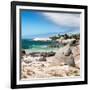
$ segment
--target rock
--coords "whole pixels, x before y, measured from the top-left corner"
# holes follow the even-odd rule
[[[67,48],[64,52],[65,57],[66,56],[70,56],[68,55],[72,54],[72,50],[69,48]]]
[[[71,46],[76,43],[76,39],[58,39],[57,41],[62,44],[65,45],[70,44]]]
[[[47,52],[33,52],[28,54],[34,57],[44,56],[45,58],[47,56]]]
[[[28,77],[28,76],[26,72],[22,72],[21,79],[29,78]]]
[[[26,57],[28,56],[24,56],[22,60],[23,61],[27,64],[31,63],[32,62],[32,58],[30,56]]]
[[[36,57],[40,56],[40,52],[33,52],[31,53],[28,54],[34,57]]]
[[[53,51],[49,52],[33,52],[28,54],[34,57],[38,57],[41,56],[45,57],[54,56],[55,54],[55,52],[51,52]]]
[[[55,54],[55,52],[33,52],[28,54],[31,55],[33,57],[37,57],[41,56],[45,57],[54,56]]]
[[[41,67],[44,67],[46,65],[42,64]]]
[[[40,55],[40,56],[47,57],[47,52],[42,52]]]
[[[71,54],[65,61],[65,64],[71,66],[75,67],[75,63],[74,58]]]
[[[26,54],[25,50],[22,50],[21,52],[21,56],[25,55]]]
[[[73,47],[72,50],[73,55],[75,58],[78,54],[80,57],[80,45],[77,45]]]
[[[46,58],[44,57],[40,57],[39,61],[46,61]]]
[[[27,75],[31,75],[36,73],[35,72],[30,70],[27,70]]]
[[[48,57],[53,56],[57,53],[54,52],[51,52],[47,53],[47,55]]]
[[[79,70],[80,68],[80,60],[78,60],[77,62],[76,60],[75,67],[77,67]]]
[[[66,65],[73,66],[74,68],[75,64],[74,57],[73,58],[72,52],[72,48],[68,45],[67,45],[62,48],[57,52],[56,53],[53,59],[52,58],[52,63],[53,63],[57,65],[61,65],[61,63],[68,64]]]
[[[32,62],[33,61],[28,60],[24,60],[25,63],[28,64]]]
[[[55,54],[55,52],[51,52],[53,51],[49,52],[43,52],[42,51],[41,56],[48,57],[56,55]]]
[[[78,69],[75,67],[69,67],[69,69],[67,73],[67,76],[80,76],[80,69]]]
[[[76,39],[74,39],[70,41],[69,44],[71,46],[72,46],[76,44]]]

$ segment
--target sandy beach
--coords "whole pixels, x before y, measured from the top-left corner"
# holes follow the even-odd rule
[[[31,53],[27,54],[27,52],[23,52],[22,54],[21,63],[21,80],[39,79],[49,78],[68,77],[73,77],[80,76],[80,47],[79,40],[75,42],[77,43],[72,44],[74,43],[71,42],[75,40],[70,40],[70,39],[66,41],[65,40],[61,41],[64,43],[65,41],[65,46],[62,47],[58,49],[54,54],[54,52],[42,53],[44,52]],[[60,41],[60,40],[58,42],[62,43]]]

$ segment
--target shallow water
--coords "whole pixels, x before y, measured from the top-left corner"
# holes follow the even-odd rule
[[[50,51],[55,51],[56,52],[59,48],[62,47],[62,45],[57,45],[58,43],[54,41],[33,41],[33,40],[29,40],[29,39],[22,39],[22,44],[21,45],[22,45],[22,49],[26,50],[27,52],[50,52]],[[56,45],[57,45],[57,46]],[[58,47],[57,47],[58,46]]]

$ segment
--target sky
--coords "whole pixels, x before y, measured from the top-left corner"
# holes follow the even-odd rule
[[[59,34],[72,33],[79,33],[80,31],[80,14],[72,13],[64,13],[58,12],[60,13],[54,12],[45,12],[39,11],[27,10],[23,10],[20,12],[21,18],[21,34],[22,38],[31,38],[40,37],[38,38],[43,37],[47,37],[58,34],[59,32]]]

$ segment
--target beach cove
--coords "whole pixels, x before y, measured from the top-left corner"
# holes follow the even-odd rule
[[[27,43],[32,47],[28,47],[28,49],[24,48],[21,53],[21,80],[39,79],[48,78],[69,77],[73,77],[80,76],[80,39],[78,38],[65,38],[65,36],[62,40],[62,38],[54,40],[54,42],[50,41],[52,40],[40,41],[41,40],[32,41],[32,44],[31,41]],[[36,43],[35,45],[33,44]],[[62,47],[61,45],[62,42]],[[30,45],[31,44],[33,45]],[[54,45],[55,44],[57,45]]]

